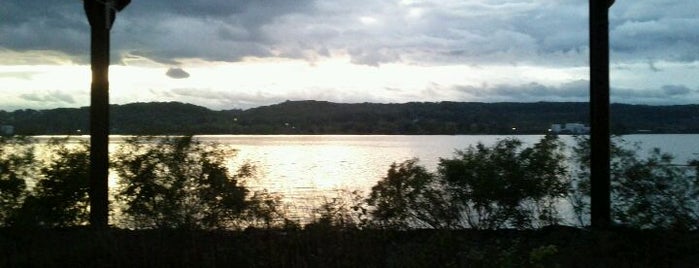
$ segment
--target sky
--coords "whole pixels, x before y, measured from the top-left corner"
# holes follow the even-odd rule
[[[176,101],[196,104],[216,110],[245,109],[292,100],[319,100],[349,103],[366,102],[399,103],[418,101],[510,102],[567,101],[589,101],[588,1],[584,0],[178,0],[134,0],[117,17],[111,32],[110,102],[117,104],[158,101]],[[89,51],[90,29],[80,0],[3,0],[0,4],[0,110],[35,109],[88,106],[90,81]],[[610,10],[610,58],[611,98],[613,102],[658,105],[699,103],[699,0],[617,0]]]

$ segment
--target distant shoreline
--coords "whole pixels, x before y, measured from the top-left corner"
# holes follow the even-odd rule
[[[229,110],[215,111],[196,105],[174,102],[137,103],[111,106],[110,132],[117,135],[343,135],[545,135],[556,124],[560,125],[567,124],[589,126],[589,104],[581,102],[498,103],[446,102],[433,103],[421,102],[398,104],[360,103],[350,104],[319,101],[288,101],[283,103],[244,110]],[[699,134],[699,105],[650,106],[646,105],[611,104],[611,129],[613,134]],[[81,135],[89,133],[89,108],[84,107],[43,110],[17,110],[12,112],[0,111],[0,124],[12,133],[20,135]]]

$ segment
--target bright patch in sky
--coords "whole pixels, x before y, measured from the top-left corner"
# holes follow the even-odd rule
[[[377,19],[372,17],[364,16],[359,18],[360,22],[366,25],[370,25],[378,23],[378,21]]]

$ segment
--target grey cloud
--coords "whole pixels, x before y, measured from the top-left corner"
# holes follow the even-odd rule
[[[220,0],[214,1],[150,0],[148,1],[134,1],[129,7],[119,14],[113,31],[112,44],[113,55],[117,62],[122,55],[127,55],[134,51],[159,62],[175,62],[180,58],[200,58],[210,60],[220,60],[235,61],[246,56],[270,56],[268,45],[260,42],[259,28],[273,20],[278,16],[311,8],[311,0],[289,1],[280,0],[250,1],[234,1]],[[0,47],[17,51],[38,50],[48,49],[61,51],[71,56],[78,62],[86,62],[89,46],[89,27],[80,1],[51,1],[45,2],[33,1],[9,0],[4,2],[0,12],[3,22],[0,26]]]
[[[89,47],[89,27],[80,2],[66,1],[29,1],[9,0],[3,2],[3,6],[0,10],[0,17],[4,21],[0,26],[0,47],[17,51],[48,50],[56,50],[74,56],[74,60],[84,62],[86,58],[86,52]]]
[[[369,50],[365,50],[357,48],[353,48],[349,50],[349,53],[352,58],[351,62],[357,64],[367,65],[372,66],[378,66],[382,63],[387,63],[396,62],[400,61],[400,55],[396,52],[391,50],[385,49]]]
[[[612,101],[619,102],[637,104],[666,105],[679,104],[696,104],[699,100],[699,92],[693,91],[685,86],[679,85],[667,85],[657,89],[641,89],[619,88],[613,88],[611,92]]]
[[[164,97],[169,99],[170,98],[175,96],[169,91],[166,91],[158,90],[151,88],[150,90],[149,88],[149,93],[155,96]]]
[[[556,87],[552,86],[547,86],[534,82],[522,85],[506,85],[502,84],[489,87],[460,86],[453,89],[458,91],[479,99],[479,100],[496,99],[500,101],[537,101],[546,100],[569,101],[584,101],[589,95],[589,81],[585,80],[577,80]]]
[[[216,61],[237,61],[247,56],[262,57],[276,56],[305,59],[312,61],[336,51],[345,51],[356,64],[376,65],[388,62],[404,61],[443,64],[516,63],[523,62],[547,65],[585,65],[587,61],[587,3],[583,1],[417,1],[411,3],[367,0],[252,0],[240,1],[218,0],[149,0],[135,1],[118,16],[112,37],[114,59],[131,54],[138,55],[163,63],[172,64],[183,58],[197,58]],[[696,33],[699,23],[694,13],[699,9],[699,1],[685,0],[649,0],[645,1],[618,1],[611,10],[611,45],[614,60],[643,62],[650,58],[659,61],[694,61],[699,59],[699,37]],[[57,50],[72,56],[75,61],[86,62],[89,45],[89,29],[80,1],[39,1],[5,0],[0,13],[3,22],[0,26],[0,47],[17,51],[38,50]],[[366,25],[360,21],[360,17],[373,17],[377,23]]]
[[[686,95],[693,91],[689,88],[685,86],[681,85],[666,85],[661,88],[664,92],[664,93],[670,96]]]
[[[62,92],[56,91],[51,92],[47,93],[40,94],[42,93],[36,93],[20,94],[20,98],[28,101],[37,102],[62,103],[69,104],[73,104],[76,102],[72,96]]]
[[[656,90],[650,90],[646,89],[644,90],[625,88],[611,88],[611,101],[614,102],[636,104],[667,104],[671,103],[671,99],[668,95],[663,92]]]
[[[167,76],[174,79],[182,79],[187,78],[191,75],[189,73],[184,70],[180,68],[169,68],[167,72],[166,73]]]
[[[462,96],[458,99],[489,102],[526,102],[549,101],[566,101],[585,102],[589,101],[589,81],[585,80],[577,80],[557,86],[548,86],[537,83],[532,83],[521,85],[511,85],[503,84],[491,86],[486,85],[480,86],[458,86],[450,89]],[[681,104],[696,103],[699,99],[699,91],[693,91],[685,86],[679,85],[667,85],[659,89],[641,89],[621,88],[615,87],[611,89],[610,93],[612,102],[639,104],[665,105],[672,104]]]
[[[655,65],[655,62],[651,59],[648,60],[649,69],[654,72],[658,72],[663,70],[659,68]]]
[[[695,1],[665,0],[650,0],[646,1],[618,1],[610,11],[610,45],[614,59],[629,61],[637,60],[642,57],[651,58],[655,60],[690,62],[699,60],[699,36],[695,30],[699,25],[699,21],[696,17],[696,10],[699,10],[699,2]]]
[[[26,80],[30,80],[34,75],[38,74],[38,72],[24,71],[21,71],[17,72],[0,72],[0,78],[13,78]]]
[[[25,100],[32,101],[41,102],[39,101],[44,101],[44,98],[41,97],[36,94],[23,94],[19,97]]]
[[[161,13],[169,15],[177,15],[191,17],[211,18],[230,17],[234,15],[241,17],[248,17],[249,21],[262,21],[270,19],[280,15],[305,10],[312,6],[313,1],[305,0],[292,1],[282,0],[242,0],[238,1],[222,0],[151,0],[145,1],[133,2],[126,11],[139,16],[148,16]],[[255,20],[249,19],[255,16]]]

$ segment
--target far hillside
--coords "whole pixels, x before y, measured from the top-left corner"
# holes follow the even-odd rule
[[[418,102],[399,104],[357,103],[352,104],[317,101],[287,101],[283,103],[244,110],[232,110],[216,111],[196,105],[175,102],[137,103],[111,106],[111,134],[287,134],[403,134],[407,135],[440,134],[543,134],[555,123],[587,123],[589,119],[588,103],[556,102],[522,103]],[[646,105],[612,104],[612,131],[617,134],[638,133],[699,133],[699,105],[650,106]],[[11,112],[0,111],[0,124],[14,126],[16,133],[26,135],[50,135],[83,134],[89,132],[88,115],[89,109],[84,107],[43,110],[19,110]]]

